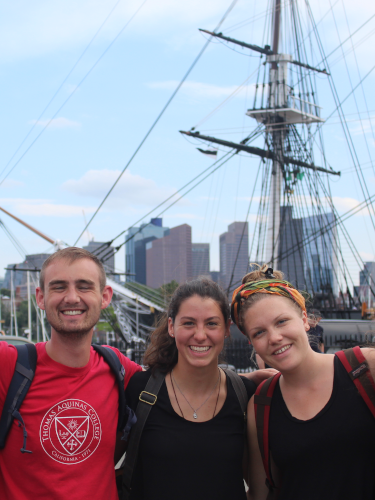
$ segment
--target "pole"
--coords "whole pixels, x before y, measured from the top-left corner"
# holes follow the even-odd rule
[[[138,338],[139,336],[139,315],[138,300],[138,296],[136,299],[136,334]]]
[[[368,275],[368,308],[372,307],[371,306],[370,299],[371,301],[370,288],[371,288],[370,285],[370,275]]]
[[[40,340],[39,323],[39,317],[38,310],[36,310],[36,330],[37,342],[41,341]]]
[[[15,334],[18,338],[18,331],[17,314],[16,305],[16,301],[15,298],[13,302],[14,308],[14,322],[15,330]]]
[[[265,263],[271,263],[272,267],[277,268],[280,226],[280,214],[282,171],[283,147],[284,136],[282,131],[273,129],[272,138],[274,153],[272,168],[270,192],[270,198],[267,228],[267,237]],[[274,5],[274,18],[272,48],[274,54],[270,69],[269,82],[270,93],[269,96],[269,107],[275,109],[284,106],[286,98],[285,93],[286,62],[279,62],[278,53],[280,30],[280,0],[275,0]]]
[[[35,296],[35,301],[36,319],[36,330],[37,344],[40,340],[39,323],[39,313],[38,309],[39,309],[36,303],[36,298]],[[39,281],[39,271],[37,274],[37,284]]]
[[[31,272],[27,271],[27,287],[28,307],[28,338],[31,342],[32,335],[31,328],[32,328],[31,319],[31,305],[30,286],[30,273]]]
[[[42,334],[43,342],[46,342],[48,340],[47,337],[45,329],[44,316],[44,310],[40,310],[41,322]]]
[[[11,273],[10,280],[11,301],[10,306],[10,334],[12,337],[13,333],[13,303],[14,299],[13,294],[13,270],[11,270],[10,273]]]

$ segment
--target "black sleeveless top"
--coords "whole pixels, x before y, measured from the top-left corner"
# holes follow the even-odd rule
[[[203,422],[193,422],[185,420],[174,411],[169,398],[165,380],[162,385],[155,405],[152,409],[146,422],[141,438],[138,459],[134,473],[130,500],[246,500],[246,496],[242,473],[242,464],[244,444],[244,432],[245,424],[240,405],[230,380],[226,377],[227,397],[223,406],[213,419]],[[135,373],[129,382],[126,392],[128,405],[135,410],[138,403],[139,394],[145,387],[150,375],[150,371]],[[241,376],[250,400],[256,389],[255,383]]]
[[[334,362],[334,381],[332,395],[326,406],[312,419],[305,421],[299,420],[291,415],[283,399],[278,382],[272,399],[270,415],[269,437],[272,456],[282,474],[282,485],[278,500],[371,500],[375,498],[375,420],[340,361],[335,355]]]

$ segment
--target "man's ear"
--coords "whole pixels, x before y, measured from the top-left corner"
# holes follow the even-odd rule
[[[103,290],[102,295],[102,302],[101,309],[104,309],[108,307],[112,299],[113,293],[113,289],[108,285],[106,285]]]
[[[44,293],[40,287],[37,287],[36,290],[36,300],[37,304],[40,309],[45,310],[44,301]]]

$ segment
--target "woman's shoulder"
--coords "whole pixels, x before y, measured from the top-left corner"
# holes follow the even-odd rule
[[[255,383],[251,380],[246,377],[240,375],[239,377],[242,382],[244,385],[247,393],[248,399],[249,400],[255,392],[257,387]]]
[[[375,379],[375,348],[373,347],[367,347],[365,348],[361,348],[361,351],[367,362],[369,366],[372,377]]]
[[[249,399],[255,394],[257,386],[254,381],[251,380],[246,377],[242,376],[240,376],[241,379],[244,384],[248,395],[248,399]]]

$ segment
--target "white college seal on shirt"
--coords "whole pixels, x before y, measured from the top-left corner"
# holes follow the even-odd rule
[[[45,414],[42,420],[40,428],[40,438],[43,449],[50,457],[58,462],[68,465],[80,463],[90,457],[95,451],[100,443],[102,431],[100,421],[96,412],[91,406],[82,400],[72,399],[67,399],[56,404]]]

